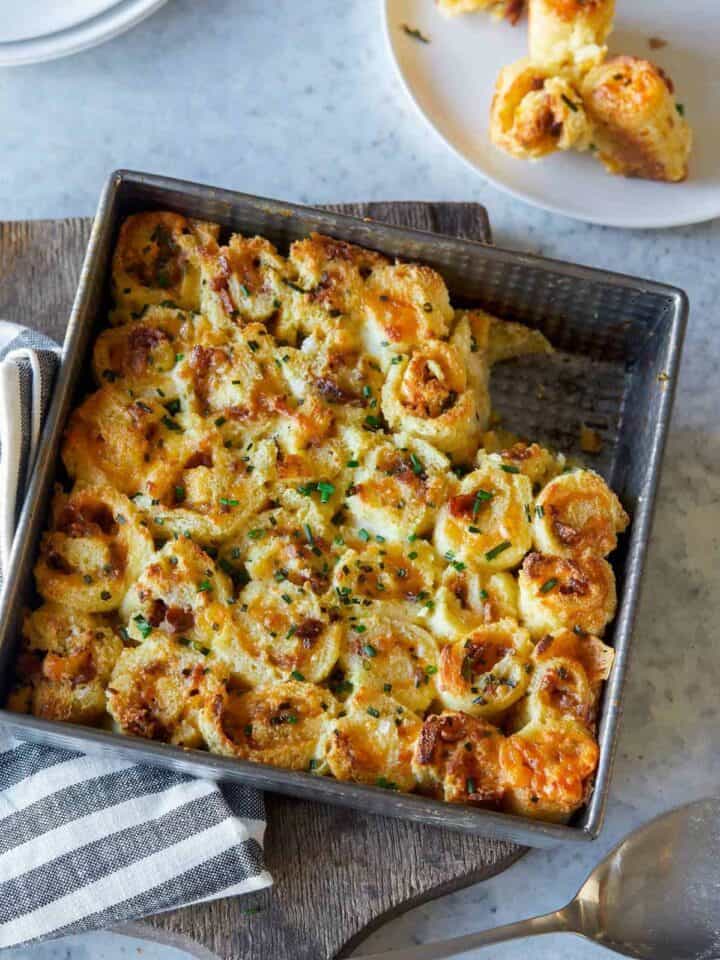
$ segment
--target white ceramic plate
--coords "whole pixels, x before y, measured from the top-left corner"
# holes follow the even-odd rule
[[[592,155],[556,154],[533,163],[514,159],[493,147],[489,138],[489,108],[496,77],[501,67],[527,54],[526,21],[514,26],[494,20],[486,11],[448,19],[437,12],[433,0],[382,0],[390,49],[406,89],[425,118],[451,148],[496,186],[536,206],[589,222],[629,228],[656,228],[696,223],[720,216],[720,140],[716,129],[720,112],[720,4],[715,0],[684,0],[680,3],[655,0],[619,0],[616,28],[610,39],[610,51],[648,57],[666,69],[675,82],[678,97],[695,132],[695,148],[691,159],[689,180],[681,184],[667,184],[613,177]],[[401,24],[419,29],[430,41],[426,44],[407,35]],[[668,46],[651,51],[648,40],[652,37],[664,39]]]
[[[62,3],[52,3],[47,0],[0,0],[0,66],[14,66],[54,59],[76,53],[104,42],[131,28],[164,4],[167,0],[66,0]]]

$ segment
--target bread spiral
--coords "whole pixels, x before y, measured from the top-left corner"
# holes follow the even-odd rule
[[[447,640],[457,640],[469,633],[477,627],[508,618],[518,620],[518,589],[515,577],[510,572],[484,573],[468,568],[459,570],[450,564],[443,573],[441,584],[435,595],[433,608],[428,615],[428,622],[434,634]]]
[[[570,77],[555,74],[546,66],[523,59],[502,69],[497,81],[491,107],[490,134],[492,143],[518,159],[538,159],[560,150],[586,150],[592,141],[592,131],[581,96]]]
[[[375,785],[391,789],[408,791],[413,789],[415,782],[411,764],[414,746],[422,726],[420,718],[392,697],[369,687],[360,687],[345,704],[342,712],[332,724],[327,743],[327,760],[331,773],[339,780],[346,780]]]
[[[617,497],[598,474],[589,470],[577,470],[554,477],[542,490],[537,498],[533,518],[533,540],[538,551],[565,557],[580,556],[587,551],[603,557],[613,551],[617,544],[617,535],[625,530],[629,520]]]
[[[108,683],[107,704],[109,713],[122,732],[134,736],[157,740],[187,747],[200,747],[204,741],[198,725],[200,711],[224,689],[224,677],[220,665],[210,667],[205,655],[173,639],[157,636],[134,648],[127,648],[120,654]]]
[[[132,639],[139,642],[158,635],[183,640],[202,651],[210,646],[207,622],[203,619],[203,612],[211,603],[218,602],[225,604],[232,595],[232,586],[228,577],[216,567],[213,559],[191,540],[181,537],[177,541],[171,540],[151,559],[123,600],[121,614],[127,625],[127,632]]]
[[[190,219],[171,212],[154,211],[135,214],[126,218],[121,227],[112,263],[112,287],[115,306],[110,319],[116,324],[124,323],[141,313],[150,304],[171,303],[182,310],[198,310],[200,302],[200,255],[207,246],[214,247],[219,234],[219,228],[216,224]]]
[[[381,356],[388,363],[396,353],[411,350],[428,339],[447,337],[453,316],[446,285],[441,276],[429,267],[421,264],[399,263],[378,266],[369,275],[363,291],[363,300],[366,317],[364,331],[365,346],[368,352]]]
[[[429,632],[408,622],[372,616],[349,624],[340,661],[348,680],[356,687],[362,686],[391,693],[394,699],[416,713],[424,713],[436,695],[435,678],[438,668],[439,652],[434,638]]]
[[[220,623],[220,630],[211,635],[210,644],[215,655],[227,664],[236,680],[248,686],[265,685],[294,678],[314,683],[325,681],[339,658],[343,627],[338,613],[311,592],[284,582],[279,593],[272,591],[267,583],[253,581],[244,588],[231,612],[211,609],[204,618]]]
[[[485,422],[478,408],[477,396],[470,382],[465,358],[460,350],[451,343],[439,340],[426,340],[420,344],[410,356],[401,356],[399,362],[391,367],[382,391],[382,411],[392,430],[405,432],[426,441],[460,461],[467,460],[476,447]]]
[[[208,746],[217,753],[295,770],[319,770],[323,763],[325,743],[338,706],[331,692],[309,683],[289,681],[261,687],[244,693],[221,691],[205,703],[199,717],[199,727]]]
[[[445,498],[450,477],[448,459],[431,445],[417,439],[398,437],[398,443],[384,442],[373,448],[352,473],[352,494],[348,499],[349,509],[357,527],[365,529],[374,535],[380,534],[390,539],[405,540],[412,536],[421,536],[430,530],[438,510]]]
[[[137,509],[129,499],[108,486],[75,488],[69,495],[58,489],[53,499],[51,529],[43,534],[39,557],[34,570],[38,590],[45,599],[66,605],[75,611],[86,613],[111,611],[119,607],[126,593],[154,554],[154,543]]]
[[[478,570],[490,572],[510,569],[518,565],[532,544],[530,523],[532,494],[530,480],[519,472],[505,468],[497,455],[479,456],[477,468],[461,480],[456,492],[439,511],[434,533],[434,541],[437,553],[456,564],[461,563]]]
[[[441,653],[437,682],[439,699],[446,708],[461,711],[473,716],[493,717],[507,710],[524,695],[529,683],[531,670],[530,659],[532,648],[528,632],[512,620],[507,619],[476,628],[466,637],[444,647]]]
[[[586,112],[593,129],[593,140],[600,158],[610,173],[661,181],[676,182],[686,180],[688,173],[688,160],[692,145],[692,132],[675,100],[673,83],[661,69],[647,60],[628,56],[620,56],[609,59],[589,72],[582,82],[582,94]]]
[[[527,555],[519,572],[519,608],[523,621],[534,637],[539,638],[560,629],[577,629],[600,636],[615,613],[616,603],[615,577],[612,569],[605,559],[588,553],[573,559],[569,559],[532,552]]]
[[[100,615],[70,611],[63,605],[46,603],[24,618],[21,654],[16,669],[16,683],[8,703],[9,709],[33,714],[48,719],[90,724],[100,721],[106,713],[105,690],[115,663],[123,648],[122,640],[109,621]]]
[[[431,547],[426,541],[418,540],[405,544],[370,542],[348,550],[340,556],[335,567],[332,586],[338,600],[347,616],[362,620],[364,614],[376,614],[386,616],[398,616],[411,620],[422,619],[431,605],[436,585],[440,577],[440,565]]]
[[[505,785],[504,806],[508,811],[528,817],[564,823],[584,802],[590,778],[596,769],[599,751],[596,742],[584,726],[568,716],[549,723],[532,723],[500,743],[500,762]]]
[[[534,62],[553,69],[572,67],[579,70],[586,70],[603,59],[607,51],[604,42],[612,31],[615,12],[615,0],[528,0],[530,59]]]
[[[426,718],[416,744],[412,764],[414,774],[421,789],[436,795],[448,802],[462,802],[483,806],[498,807],[504,796],[504,774],[500,761],[500,749],[504,739],[502,733],[488,722],[461,712],[443,711],[440,715],[432,714]]]

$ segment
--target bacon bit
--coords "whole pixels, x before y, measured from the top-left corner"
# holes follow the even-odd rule
[[[303,642],[303,646],[310,646],[318,637],[322,632],[324,628],[323,622],[317,619],[311,618],[307,618],[299,624],[295,632],[295,636],[299,637]]]
[[[315,381],[316,387],[322,396],[331,403],[342,403],[354,406],[362,406],[362,399],[340,387],[334,380],[328,378],[317,378]]]
[[[586,578],[580,575],[576,576],[572,575],[564,584],[560,585],[558,589],[561,594],[570,596],[574,595],[581,596],[587,595],[589,591],[589,584]]]
[[[525,9],[526,0],[506,0],[506,4],[505,17],[512,25],[516,25],[519,21]]]
[[[582,423],[580,431],[580,446],[583,452],[594,454],[598,453],[602,450],[603,444],[603,440],[600,434],[595,430]]]
[[[191,352],[189,361],[192,370],[202,376],[205,376],[210,369],[216,369],[220,366],[228,363],[228,357],[226,351],[221,348],[206,347],[201,345],[196,345]]]
[[[534,77],[532,81],[531,90],[538,91],[543,89],[545,85],[545,78],[539,77]]]
[[[476,500],[476,496],[473,492],[466,494],[461,494],[450,498],[448,503],[450,515],[455,518],[459,518],[473,515]]]
[[[128,339],[128,352],[129,366],[132,372],[139,374],[146,370],[149,352],[160,343],[164,341],[169,341],[169,335],[161,329],[144,326],[137,326],[131,330]]]
[[[545,635],[537,644],[535,648],[536,652],[540,655],[544,653],[552,646],[553,642],[553,637],[550,635]]]
[[[68,575],[73,573],[74,569],[62,555],[55,550],[51,548],[48,553],[46,559],[47,566],[51,569],[63,574]]]
[[[51,652],[47,654],[43,662],[42,669],[43,676],[51,681],[58,682],[69,681],[74,685],[88,682],[94,678],[96,673],[91,651],[88,647],[81,650],[62,656]]]
[[[189,608],[185,608],[173,606],[166,610],[165,619],[169,627],[169,632],[173,634],[184,633],[192,629],[195,623],[193,611]]]
[[[163,600],[157,597],[153,602],[151,610],[147,618],[152,627],[156,628],[164,621],[167,611],[167,607]]]
[[[578,542],[581,535],[576,529],[553,518],[552,523],[553,528],[559,540],[564,544],[570,546]]]
[[[211,451],[198,450],[190,456],[183,466],[186,471],[200,467],[212,468],[213,464],[213,457]]]
[[[667,46],[668,42],[659,37],[653,36],[648,39],[648,45],[652,50],[656,50],[661,49]]]
[[[69,503],[64,507],[57,523],[57,530],[72,538],[76,538],[103,535],[110,536],[117,533],[118,528],[111,509],[105,503],[100,502],[96,503],[78,504]]]

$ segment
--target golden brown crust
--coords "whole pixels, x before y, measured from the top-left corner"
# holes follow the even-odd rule
[[[527,817],[564,822],[582,805],[588,781],[596,768],[598,757],[598,745],[584,727],[568,717],[554,723],[532,724],[503,741],[500,746],[500,762],[506,787],[504,802],[505,809]]]
[[[496,807],[501,803],[505,791],[503,770],[500,763],[500,749],[504,738],[499,730],[491,724],[461,712],[444,711],[441,715],[430,715],[425,720],[413,755],[413,770],[421,788],[449,802],[463,802],[483,806]]]
[[[615,578],[612,568],[603,558],[587,553],[573,560],[534,552],[526,556],[519,574],[519,603],[521,616],[533,637],[543,637],[546,633],[561,629],[579,629],[587,633],[602,635],[606,625],[614,616],[616,604]]]
[[[621,56],[612,58],[589,72],[583,82],[582,90],[585,106],[593,126],[593,138],[600,157],[609,171],[627,176],[673,182],[685,180],[688,173],[688,159],[692,144],[692,132],[676,104],[672,82],[661,69],[648,61],[635,57]]]
[[[498,77],[491,107],[490,134],[494,144],[517,158],[526,159],[538,159],[559,150],[586,149],[590,145],[591,131],[580,94],[570,76],[555,75],[550,68],[523,59],[503,69]]]

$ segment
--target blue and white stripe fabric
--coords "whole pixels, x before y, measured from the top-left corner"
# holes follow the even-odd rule
[[[263,866],[264,807],[261,793],[236,785],[222,785],[163,770],[15,740],[0,728],[0,949],[34,940],[95,929],[205,900],[247,893],[269,886],[273,880]],[[35,453],[60,356],[56,345],[40,334],[0,321],[0,575],[9,555],[15,522]]]

